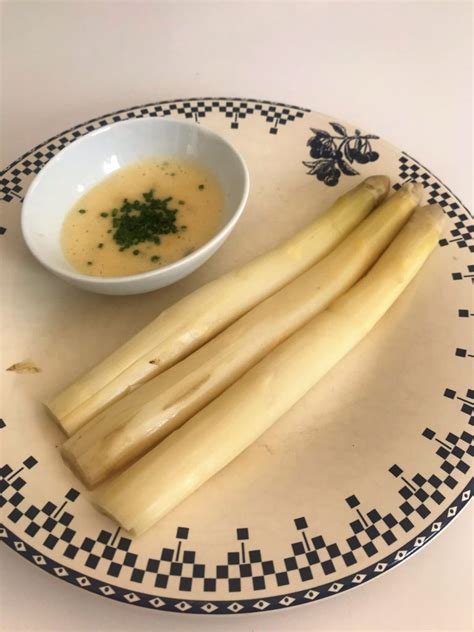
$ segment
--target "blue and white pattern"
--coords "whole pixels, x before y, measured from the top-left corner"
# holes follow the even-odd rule
[[[348,176],[360,175],[354,167],[354,163],[364,164],[377,161],[380,154],[372,149],[371,141],[379,138],[372,134],[362,134],[360,130],[356,129],[353,135],[348,134],[346,127],[340,123],[332,122],[330,124],[336,134],[324,130],[312,128],[313,136],[307,141],[307,145],[310,149],[310,157],[314,160],[302,162],[309,169],[307,174],[316,176],[318,180],[329,186],[334,186],[338,184],[341,173]]]
[[[132,604],[130,594],[136,595],[132,602],[154,608],[159,599],[161,609],[176,610],[185,602],[193,612],[222,612],[242,604],[247,612],[266,602],[265,609],[302,603],[309,598],[308,593],[319,599],[367,581],[402,561],[444,528],[472,496],[472,482],[460,490],[462,475],[469,474],[471,458],[474,454],[474,435],[466,429],[458,436],[451,432],[441,440],[431,428],[425,428],[423,437],[432,442],[440,461],[437,472],[406,473],[400,465],[394,464],[388,472],[402,483],[399,492],[401,504],[393,512],[384,514],[373,507],[367,510],[355,494],[344,500],[354,512],[354,520],[348,524],[349,536],[343,541],[333,542],[327,534],[322,534],[303,517],[295,518],[296,539],[288,545],[288,554],[281,559],[266,559],[264,551],[252,547],[249,527],[236,527],[236,545],[219,564],[211,567],[197,551],[188,548],[186,542],[191,535],[188,527],[177,527],[175,542],[166,547],[154,558],[143,559],[134,552],[133,541],[118,529],[113,533],[105,531],[87,536],[74,530],[74,513],[73,504],[80,494],[71,488],[58,503],[48,499],[42,507],[29,503],[25,494],[29,473],[38,463],[32,455],[15,468],[6,463],[0,470],[0,505],[7,510],[7,518],[15,527],[15,534],[2,525],[0,533],[9,545],[42,568],[93,591],[118,599],[120,595]],[[197,583],[211,598],[222,583],[229,592],[238,594],[245,587],[257,592],[266,589],[269,580],[278,587],[291,586],[292,575],[309,584],[309,589],[280,597],[230,602],[210,601],[207,609],[203,611],[201,602],[177,600],[121,590],[113,581],[124,577],[140,586],[145,578],[158,589],[174,588],[182,592],[191,592]],[[405,535],[414,531],[413,515],[429,521],[429,526],[389,556],[373,565],[369,561],[386,547],[404,539]],[[443,396],[460,403],[459,410],[466,419],[466,427],[474,427],[474,389],[462,395],[447,387]],[[369,564],[363,570],[333,582],[314,585],[315,576],[329,577],[338,571],[349,569],[358,562]],[[66,563],[79,557],[86,573],[99,567],[110,579],[110,585],[74,571]],[[45,555],[40,554],[22,539],[25,533],[47,549],[53,551],[63,559],[61,566]],[[454,490],[456,494],[454,502],[439,517],[437,510]]]
[[[202,614],[231,614],[279,609],[322,599],[369,581],[406,559],[447,526],[472,496],[471,459],[473,455],[474,388],[459,388],[449,384],[438,394],[439,400],[449,401],[457,429],[445,434],[426,426],[419,439],[431,446],[438,460],[435,469],[412,471],[399,461],[380,474],[383,479],[400,485],[390,512],[370,504],[358,490],[338,501],[348,507],[351,517],[345,526],[345,536],[336,540],[305,516],[288,516],[288,524],[293,524],[294,536],[278,556],[270,556],[254,542],[251,526],[239,524],[230,532],[228,549],[218,564],[206,561],[206,554],[193,545],[193,527],[177,526],[174,540],[158,547],[153,557],[144,556],[123,530],[91,532],[76,528],[76,502],[81,493],[72,487],[60,498],[29,496],[29,483],[42,462],[38,455],[25,453],[21,460],[0,464],[0,504],[4,517],[0,537],[8,546],[45,571],[83,589],[116,600],[153,609]],[[60,150],[79,137],[102,126],[129,118],[148,116],[176,116],[200,122],[213,112],[229,120],[230,130],[236,130],[252,115],[264,121],[273,139],[283,126],[298,120],[304,125],[308,109],[249,99],[204,98],[150,104],[112,113],[67,130],[23,155],[0,174],[0,199],[8,203],[21,200],[32,175],[38,172]],[[360,132],[349,133],[345,125],[331,120],[328,129],[310,128],[313,135],[307,142],[312,160],[303,162],[309,173],[327,186],[335,186],[342,175],[350,176],[359,174],[353,166],[378,161],[377,136]],[[451,191],[415,159],[402,152],[398,156],[399,177],[394,190],[407,180],[419,180],[428,191],[428,203],[440,203],[448,218],[451,238],[440,241],[440,246],[474,252],[474,223],[471,214]],[[474,265],[460,263],[451,273],[451,283],[473,283]],[[453,354],[463,362],[473,361],[474,349],[467,345],[453,349]],[[457,305],[454,318],[474,319],[474,305]],[[8,432],[9,419],[0,419],[0,433]],[[193,591],[207,594],[209,599],[193,599]],[[219,599],[221,593],[236,595],[234,599]],[[122,582],[135,584],[136,591],[122,586]],[[0,236],[8,232],[8,226],[2,226]],[[252,593],[251,599],[241,597]]]
[[[237,130],[243,119],[251,115],[261,117],[266,123],[270,134],[276,135],[281,127],[303,117],[309,110],[280,103],[265,101],[257,101],[253,99],[205,98],[201,99],[188,99],[156,103],[124,109],[86,122],[69,129],[49,139],[23,155],[12,163],[4,170],[0,172],[0,200],[9,201],[15,198],[22,199],[24,190],[24,179],[31,174],[36,174],[61,150],[75,140],[88,133],[110,124],[134,118],[176,116],[186,119],[191,119],[198,123],[212,112],[218,112],[228,119],[231,130]]]

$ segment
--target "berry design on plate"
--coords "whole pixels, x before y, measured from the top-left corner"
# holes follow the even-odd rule
[[[378,139],[378,136],[371,134],[362,135],[360,130],[356,129],[353,135],[349,135],[345,127],[339,123],[331,122],[330,124],[337,135],[332,135],[325,130],[310,128],[314,135],[307,141],[307,145],[310,149],[310,157],[314,160],[302,162],[309,170],[307,175],[315,175],[318,180],[329,186],[336,186],[342,173],[349,176],[359,175],[358,171],[351,165],[355,163],[364,164],[376,161],[380,155],[372,149],[371,140]]]

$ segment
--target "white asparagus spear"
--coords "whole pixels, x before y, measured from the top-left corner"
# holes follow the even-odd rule
[[[437,244],[441,232],[442,210],[432,206],[418,210],[367,275],[328,308],[276,348],[210,404],[124,472],[102,485],[95,494],[95,502],[99,509],[115,519],[120,525],[135,535],[143,533],[240,454],[293,405],[370,331],[395,301],[416,274]]]
[[[116,402],[76,432],[63,446],[63,456],[88,486],[94,486],[150,449],[223,391],[272,349],[352,286],[376,260],[409,218],[421,198],[422,186],[409,182],[373,212],[329,255],[289,284],[255,307],[213,339],[182,361]]]
[[[323,213],[305,228],[272,250],[256,258],[239,269],[230,272],[195,291],[164,311],[143,330],[46,404],[53,416],[67,434],[71,435],[86,422],[133,388],[157,375],[194,351],[254,306],[292,280],[326,255],[351,232],[388,193],[390,184],[387,176],[371,176],[336,201],[327,212]]]

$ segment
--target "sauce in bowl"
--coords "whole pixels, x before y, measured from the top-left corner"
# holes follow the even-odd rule
[[[62,247],[66,259],[79,273],[95,276],[124,276],[142,273],[174,262],[186,256],[210,240],[221,227],[224,196],[218,181],[207,169],[198,163],[185,160],[152,158],[120,168],[84,194],[67,214],[62,227]]]

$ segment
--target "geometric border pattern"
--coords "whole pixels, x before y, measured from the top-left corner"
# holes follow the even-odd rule
[[[361,561],[360,555],[369,558],[378,553],[378,543],[391,546],[402,535],[415,529],[413,516],[426,520],[446,499],[445,494],[459,485],[457,474],[468,475],[470,468],[470,460],[474,454],[474,436],[465,430],[458,436],[451,432],[442,440],[432,428],[426,428],[421,435],[433,444],[441,461],[439,474],[409,476],[397,463],[389,468],[389,473],[403,484],[398,492],[402,499],[397,512],[382,515],[374,508],[364,513],[356,495],[346,498],[346,503],[356,513],[350,525],[353,534],[343,543],[326,543],[322,535],[309,531],[307,520],[303,516],[293,520],[301,538],[291,544],[292,554],[282,561],[264,560],[260,549],[248,550],[249,530],[241,527],[236,530],[241,549],[227,553],[227,563],[215,567],[215,573],[208,566],[196,562],[197,552],[183,548],[190,532],[187,527],[177,527],[175,548],[163,548],[157,558],[140,561],[133,551],[133,540],[120,535],[120,528],[113,534],[102,530],[96,538],[86,537],[78,540],[72,525],[74,517],[69,508],[80,495],[75,489],[70,489],[59,506],[48,500],[42,508],[32,505],[24,506],[26,499],[22,491],[27,484],[23,474],[39,463],[31,455],[15,470],[7,464],[0,468],[0,506],[7,508],[9,520],[48,549],[53,550],[60,545],[62,558],[75,559],[78,554],[83,556],[82,565],[93,570],[100,564],[108,566],[107,574],[112,581],[126,572],[128,580],[140,585],[146,575],[154,577],[154,587],[165,590],[169,580],[175,580],[175,588],[182,592],[191,592],[194,581],[211,597],[218,583],[226,582],[229,593],[241,591],[244,582],[256,592],[266,588],[266,578],[271,576],[279,587],[290,585],[289,575],[296,573],[303,582],[315,580],[314,570],[327,577],[336,571],[335,564],[344,562],[346,568]],[[443,528],[472,495],[472,480],[445,513],[447,521],[439,518],[420,534],[384,559],[352,575],[305,590],[272,598],[229,601],[208,601],[177,599],[127,590],[95,579],[52,561],[1,525],[0,534],[15,550],[46,570],[61,578],[108,597],[147,607],[207,613],[220,612],[234,613],[283,607],[331,595],[369,580],[407,557]],[[469,388],[462,397],[454,389],[446,388],[443,394],[447,399],[460,402],[460,412],[466,415],[468,426],[474,426],[474,390]]]
[[[438,204],[449,218],[453,221],[454,225],[450,232],[452,238],[448,239],[444,238],[440,240],[439,245],[444,247],[450,244],[456,244],[458,248],[468,248],[470,252],[474,253],[474,220],[471,212],[465,208],[455,194],[434,176],[431,171],[406,153],[402,152],[399,161],[399,176],[402,181],[419,181],[428,192],[427,204]],[[392,187],[396,190],[400,188],[401,184],[397,183]]]
[[[58,152],[78,138],[99,128],[117,122],[134,118],[175,116],[194,120],[197,124],[211,112],[216,112],[228,119],[230,128],[237,131],[241,122],[249,115],[261,116],[267,124],[269,133],[275,136],[282,127],[302,117],[310,110],[277,102],[265,101],[252,99],[222,98],[203,98],[183,99],[154,103],[126,108],[90,120],[75,126],[49,139],[23,155],[0,172],[0,199],[8,202],[15,198],[22,200],[24,179],[34,173],[38,173]]]
[[[325,540],[320,534],[312,533],[304,516],[293,520],[300,539],[291,544],[292,554],[283,560],[284,567],[271,560],[262,559],[261,551],[250,548],[248,528],[237,528],[238,549],[228,553],[227,561],[210,574],[196,559],[196,552],[187,550],[188,528],[178,526],[175,548],[163,548],[160,559],[150,560],[142,567],[130,547],[133,541],[120,535],[120,529],[114,534],[103,531],[96,537],[77,542],[69,503],[73,503],[79,494],[75,489],[69,490],[60,504],[48,502],[42,507],[21,508],[25,500],[20,490],[28,483],[20,474],[36,465],[36,460],[29,456],[17,470],[4,466],[0,472],[0,492],[9,492],[0,498],[0,505],[10,504],[9,520],[14,523],[20,522],[29,536],[44,535],[43,546],[52,550],[61,546],[65,558],[74,559],[79,554],[87,557],[86,567],[92,570],[99,564],[108,564],[109,584],[61,565],[36,550],[5,526],[0,526],[0,537],[7,545],[44,570],[72,584],[113,599],[154,609],[205,614],[228,614],[276,609],[313,601],[342,592],[373,578],[407,558],[441,531],[468,502],[472,495],[472,480],[441,515],[400,548],[385,558],[352,575],[305,590],[260,599],[217,601],[177,599],[123,589],[112,582],[125,570],[131,574],[127,577],[139,586],[146,574],[153,573],[156,588],[165,588],[169,579],[179,582],[180,592],[192,591],[193,582],[202,582],[210,597],[218,582],[228,582],[228,592],[241,592],[243,582],[251,582],[255,591],[266,589],[266,579],[273,579],[280,588],[290,584],[288,576],[297,572],[302,581],[312,582],[315,568],[327,575],[361,561],[360,554],[369,558],[377,552],[377,538],[389,545],[397,542],[397,528],[407,533],[414,529],[413,516],[426,520],[445,499],[443,487],[452,490],[457,486],[456,473],[467,474],[469,467],[467,455],[473,456],[472,435],[464,431],[459,437],[451,433],[441,440],[431,428],[426,428],[422,436],[436,445],[436,453],[441,459],[441,477],[416,474],[412,477],[395,463],[389,473],[402,483],[399,493],[402,499],[396,519],[392,513],[382,517],[375,508],[364,512],[360,501],[354,494],[345,501],[355,515],[350,525],[353,533],[342,546]],[[283,104],[251,99],[204,98],[168,101],[123,109],[76,126],[48,140],[25,154],[0,173],[0,200],[20,199],[31,174],[36,173],[59,151],[78,137],[111,123],[132,118],[176,115],[198,122],[212,112],[217,112],[229,120],[230,129],[236,129],[248,115],[264,117],[270,134],[276,135],[281,127],[303,116],[308,110]],[[428,203],[439,203],[454,224],[450,239],[441,239],[440,246],[454,245],[474,252],[472,215],[454,194],[422,164],[404,152],[399,157],[399,181],[418,180],[428,189]],[[462,402],[461,412],[467,414],[469,424],[473,426],[474,390],[468,389],[465,396],[459,396],[455,390],[446,387],[444,397]],[[452,272],[453,281],[474,280],[474,266],[468,265],[467,270]],[[455,354],[466,359],[474,356],[458,348]],[[474,316],[464,305],[459,317]],[[6,426],[5,421],[0,419],[0,429]],[[7,229],[0,227],[0,236]]]
[[[356,586],[363,584],[389,570],[408,558],[439,534],[468,503],[472,496],[473,487],[472,478],[469,483],[448,508],[424,529],[401,548],[381,560],[354,574],[350,574],[336,582],[330,582],[320,585],[315,589],[304,590],[262,599],[232,600],[190,600],[156,596],[138,591],[127,590],[111,583],[106,583],[84,574],[62,566],[44,554],[40,553],[5,527],[0,524],[0,539],[23,557],[48,573],[72,584],[99,595],[115,600],[151,609],[194,614],[235,614],[274,610],[320,600],[346,591]]]

